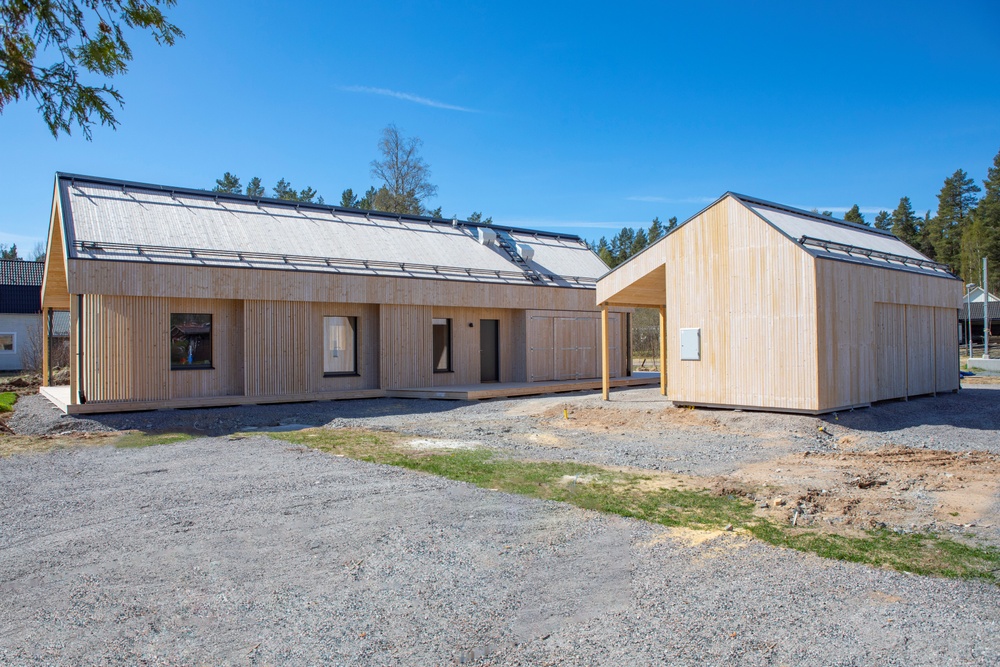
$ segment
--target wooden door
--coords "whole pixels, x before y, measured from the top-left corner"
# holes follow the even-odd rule
[[[906,306],[907,380],[907,395],[910,396],[935,393],[936,368],[935,357],[935,317],[933,308],[920,306]]]

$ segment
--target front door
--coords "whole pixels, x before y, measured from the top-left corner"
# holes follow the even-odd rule
[[[499,321],[494,319],[480,320],[480,350],[481,382],[499,382]]]

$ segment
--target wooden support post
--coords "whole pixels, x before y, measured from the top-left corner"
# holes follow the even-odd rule
[[[77,393],[79,384],[79,374],[83,372],[79,362],[79,335],[80,321],[79,300],[76,295],[70,295],[70,326],[69,333],[70,357],[69,361],[70,397],[69,405],[77,405],[79,402]]]
[[[50,358],[51,339],[52,309],[50,308],[43,309],[42,318],[42,367],[41,371],[42,377],[42,386],[49,386],[51,377]]]
[[[660,380],[660,387],[661,395],[666,395],[667,381],[666,358],[667,354],[666,343],[666,313],[665,306],[659,307],[659,350]]]
[[[602,362],[602,397],[605,401],[609,400],[610,385],[609,348],[608,334],[609,324],[608,306],[602,306],[601,317],[601,340]]]

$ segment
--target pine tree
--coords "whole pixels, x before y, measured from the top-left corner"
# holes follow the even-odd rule
[[[678,220],[676,216],[672,216],[674,217],[669,218],[667,226],[665,231],[668,233],[675,229],[678,225]]]
[[[1000,240],[1000,151],[994,158],[992,167],[988,169],[987,179],[983,181],[984,193],[973,214],[973,233],[980,245],[978,264],[975,275],[979,276],[981,285],[981,257],[987,256],[990,268],[991,291],[1000,291]],[[969,252],[975,252],[971,247]],[[975,280],[965,276],[970,281]]]
[[[273,190],[275,198],[282,200],[297,201],[299,195],[297,191],[282,177],[274,187]]]
[[[647,235],[648,243],[653,244],[665,235],[664,228],[657,215],[653,220],[650,225]]]
[[[595,253],[610,267],[614,268],[614,258],[607,240],[606,237],[601,237],[596,247]]]
[[[849,222],[864,225],[868,224],[860,210],[858,204],[854,204],[845,214],[843,220]]]
[[[952,176],[946,179],[938,197],[939,203],[937,215],[927,223],[928,238],[934,249],[937,261],[948,265],[956,272],[961,272],[964,263],[961,251],[961,235],[965,230],[970,212],[976,204],[977,199],[976,194],[981,190],[963,169],[958,169]]]
[[[357,208],[359,203],[358,199],[351,188],[347,188],[342,193],[340,204],[340,206],[350,208]]]
[[[219,192],[239,194],[242,192],[242,186],[238,177],[227,171],[221,179],[216,179],[216,185],[213,189],[214,192]]]
[[[298,193],[297,201],[304,202],[312,203],[315,198],[316,198],[317,194],[316,190],[308,186]]]
[[[18,253],[16,243],[8,247],[4,244],[0,244],[0,259],[7,260],[18,260],[23,259],[18,256]]]
[[[246,188],[246,196],[254,198],[262,198],[265,194],[265,189],[259,177],[252,177],[250,180]]]
[[[890,230],[892,226],[892,220],[888,211],[882,210],[876,215],[874,222],[874,227],[881,230]]]
[[[890,216],[891,225],[890,228],[893,234],[898,238],[913,247],[919,250],[921,245],[921,239],[920,228],[918,224],[918,219],[913,210],[909,197],[905,196],[901,198],[897,207]]]
[[[488,217],[484,220],[482,213],[477,211],[469,215],[468,220],[470,222],[478,223],[486,225],[492,225],[493,221],[492,217]]]

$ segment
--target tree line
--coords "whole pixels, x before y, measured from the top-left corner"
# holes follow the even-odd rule
[[[379,186],[370,186],[361,197],[350,187],[342,192],[339,205],[343,207],[411,215],[424,215],[442,218],[442,206],[429,210],[423,203],[437,194],[437,186],[430,182],[430,168],[418,152],[423,142],[417,137],[405,137],[394,124],[383,129],[378,146],[380,157],[370,163],[372,176],[381,181]],[[213,191],[247,195],[253,198],[266,197],[266,189],[259,177],[252,177],[244,189],[239,177],[228,171],[217,181]],[[282,177],[271,190],[273,198],[290,201],[325,204],[324,198],[311,186],[298,191]],[[493,220],[477,211],[470,214],[466,219],[475,223],[492,224]]]
[[[937,198],[938,206],[936,212],[928,211],[922,216],[915,213],[909,196],[903,196],[893,211],[881,210],[869,223],[856,203],[843,215],[845,221],[886,230],[932,259],[948,266],[953,273],[968,283],[982,284],[982,258],[987,257],[992,268],[990,286],[992,290],[1000,289],[1000,151],[994,159],[981,188],[964,170],[959,169],[945,179]],[[677,218],[672,218],[664,225],[656,217],[648,229],[625,227],[609,241],[606,237],[589,244],[607,264],[613,268],[658,240],[677,226]],[[833,218],[833,212],[813,210],[814,212]]]

